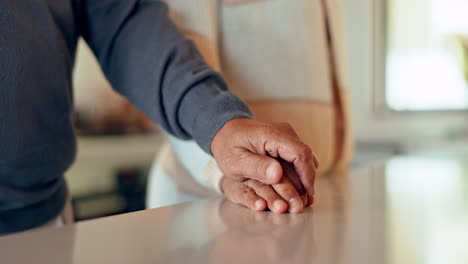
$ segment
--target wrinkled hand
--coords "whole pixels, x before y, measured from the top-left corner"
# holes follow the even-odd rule
[[[279,184],[267,185],[256,180],[250,179],[241,182],[229,178],[223,177],[221,184],[221,188],[226,198],[235,203],[243,205],[254,210],[261,211],[266,210],[268,207],[272,212],[279,213],[284,213],[288,211],[291,213],[301,213],[307,201],[306,196],[301,197],[297,190],[288,177],[283,177]]]
[[[233,190],[242,190],[253,194],[241,194],[247,196],[257,195],[260,199],[258,191],[264,193],[267,189],[272,190],[276,193],[275,199],[264,198],[266,202],[261,209],[260,202],[255,206],[244,204],[253,209],[264,210],[268,206],[271,210],[276,211],[274,204],[279,195],[289,201],[291,196],[299,196],[296,188],[294,193],[284,186],[294,185],[295,181],[283,176],[283,167],[277,159],[281,159],[293,165],[294,171],[307,194],[306,206],[312,204],[315,190],[314,185],[316,172],[319,162],[310,148],[301,141],[290,125],[285,123],[277,124],[270,124],[243,118],[238,118],[230,121],[223,126],[213,139],[211,149],[219,167],[225,176],[221,186],[228,198],[243,204],[253,199],[246,199],[240,200],[239,194]],[[279,206],[277,212],[283,212],[289,208],[283,201],[283,207]],[[287,189],[292,194],[286,195],[279,188]],[[268,192],[269,197],[273,197],[272,192]],[[247,190],[255,189],[255,193]],[[270,201],[273,201],[270,208]]]

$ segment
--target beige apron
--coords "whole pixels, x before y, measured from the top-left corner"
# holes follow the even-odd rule
[[[338,0],[224,0],[166,0],[170,7],[172,17],[176,23],[195,43],[208,63],[222,73],[229,85],[230,89],[248,103],[256,119],[268,122],[290,122],[304,142],[310,146],[320,159],[320,173],[325,173],[335,169],[344,169],[349,165],[353,150],[350,125],[350,114],[343,46],[343,37],[340,5]],[[204,172],[192,170],[184,161],[183,149],[175,147],[168,155],[177,155],[182,163],[159,164],[168,168],[181,189],[190,190],[181,178],[201,174],[198,178],[198,182],[206,187],[216,187],[222,174],[213,167],[213,160],[206,163],[207,168]]]

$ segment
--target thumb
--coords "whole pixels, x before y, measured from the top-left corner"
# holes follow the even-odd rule
[[[236,159],[237,163],[236,164],[232,163],[228,166],[226,176],[231,175],[236,178],[240,178],[242,179],[246,178],[253,179],[257,180],[265,184],[275,184],[280,182],[283,175],[283,170],[281,165],[276,159],[263,155],[256,154],[249,151],[245,150],[241,158]]]

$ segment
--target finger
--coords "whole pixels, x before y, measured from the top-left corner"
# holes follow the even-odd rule
[[[296,189],[300,196],[301,195],[306,193],[306,192],[304,187],[299,177],[296,172],[293,164],[284,160],[280,159],[277,161],[279,161],[283,169],[283,174],[284,176],[289,178],[289,179]]]
[[[275,123],[274,126],[287,133],[292,136],[297,138],[300,139],[300,138],[296,132],[293,128],[289,123]],[[318,169],[319,165],[319,161],[316,155],[313,152],[313,162],[316,169]]]
[[[274,123],[274,126],[283,131],[284,132],[288,133],[290,135],[299,139],[301,139],[300,138],[292,126],[288,123]],[[319,165],[319,161],[315,154],[313,154],[313,160],[315,168],[318,169]]]
[[[264,145],[267,152],[282,158],[283,159],[294,164],[294,168],[306,190],[309,199],[311,202],[315,192],[314,183],[315,183],[316,171],[314,164],[313,152],[310,148],[299,140],[282,131],[273,129],[265,139]]]
[[[299,195],[304,206],[308,205],[308,199],[306,191],[299,177],[296,172],[293,164],[284,160],[280,159],[279,161],[281,165],[283,168],[283,175],[289,179],[294,186]]]
[[[304,205],[297,190],[291,181],[288,177],[283,177],[280,183],[272,185],[272,187],[278,195],[282,197],[284,200],[288,202],[288,211],[291,213],[301,213],[303,210]]]
[[[256,154],[251,152],[247,150],[242,150],[242,152],[236,160],[238,162],[232,162],[226,166],[226,175],[232,177],[239,179],[254,179],[266,184],[273,184],[278,183],[281,179],[283,172],[283,170],[279,162],[274,158],[263,155]]]
[[[241,204],[251,209],[259,211],[265,211],[267,204],[264,199],[263,199],[258,195],[256,193],[253,189],[246,185],[245,182],[239,182],[228,178],[224,178],[222,182],[223,186],[222,188],[227,199],[235,203]]]
[[[271,186],[267,185],[264,184],[255,180],[249,180],[245,182],[248,186],[255,190],[255,192],[267,202],[268,206],[269,209],[273,212],[278,213],[282,213],[286,212],[288,208],[288,204],[277,194]]]

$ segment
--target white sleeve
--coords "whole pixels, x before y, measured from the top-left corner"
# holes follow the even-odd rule
[[[172,136],[169,136],[169,141],[178,159],[183,166],[191,175],[195,181],[201,185],[217,192],[217,193],[221,193],[220,185],[220,181],[223,176],[213,157],[202,150],[193,140],[187,141],[181,140]]]

